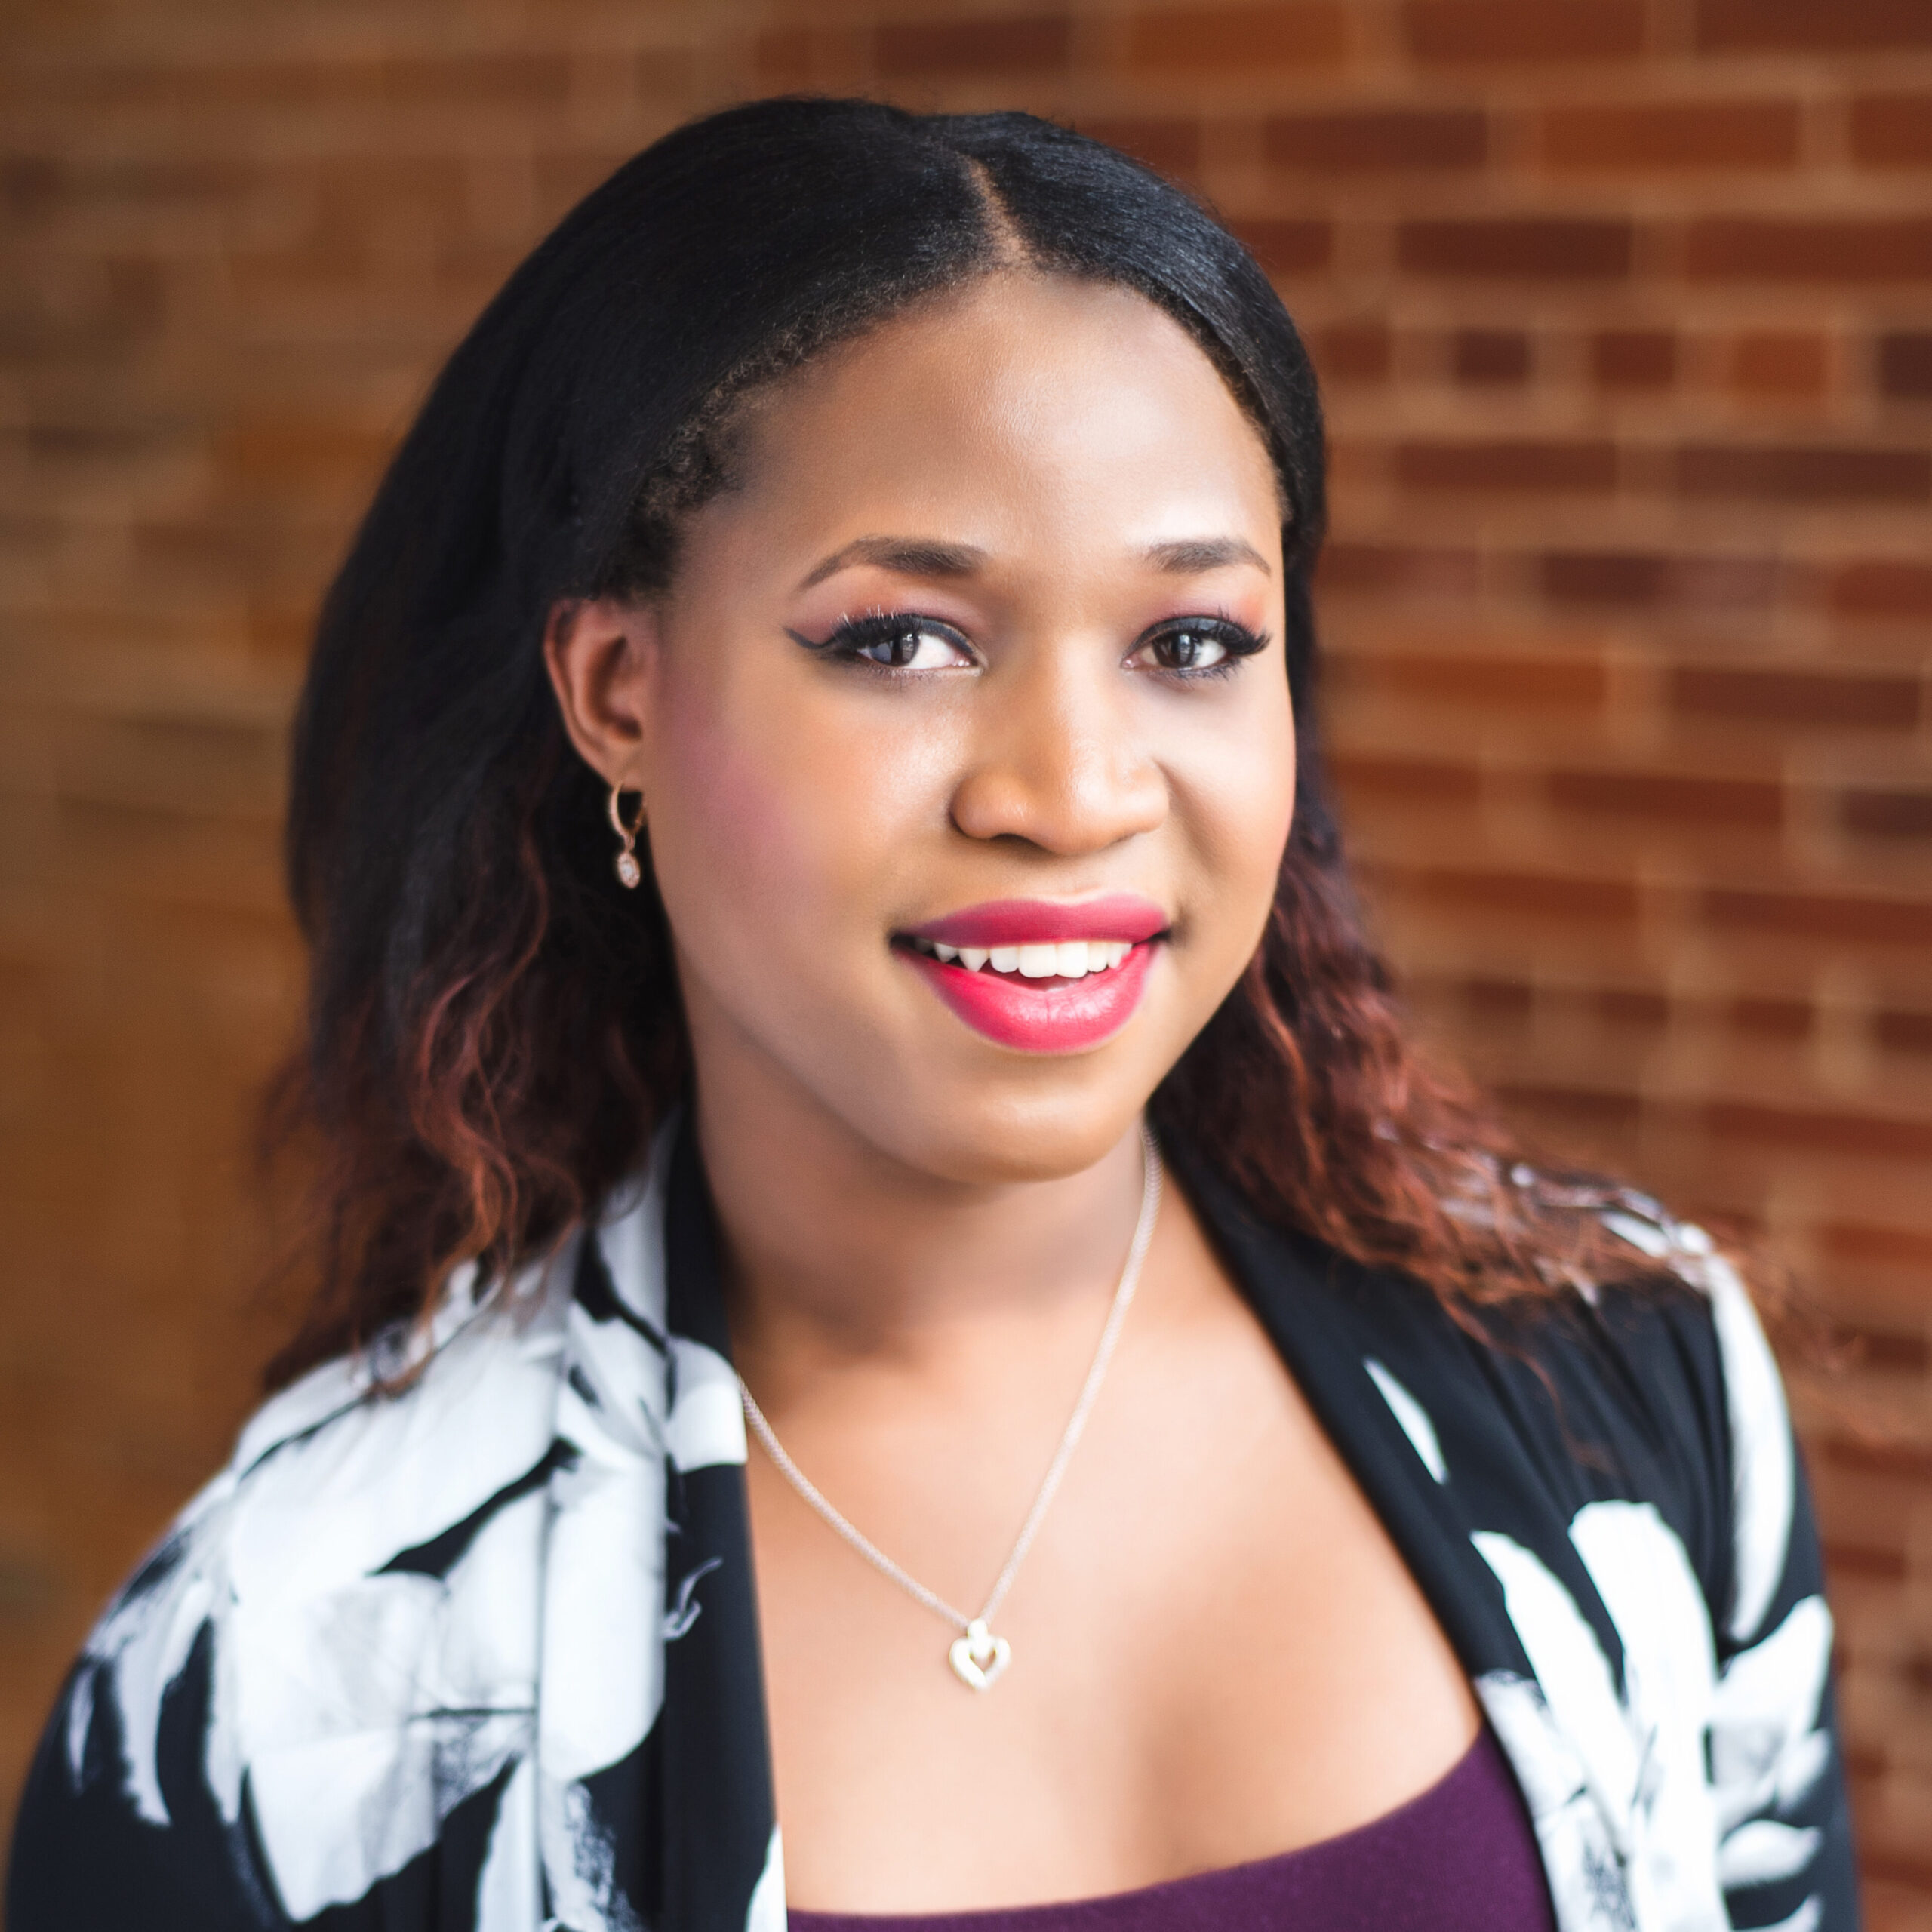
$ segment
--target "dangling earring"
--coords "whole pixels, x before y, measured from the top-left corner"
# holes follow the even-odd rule
[[[645,820],[645,802],[641,794],[634,820],[627,825],[623,814],[620,801],[622,792],[629,789],[620,783],[612,784],[608,803],[608,814],[611,824],[621,841],[621,848],[614,859],[614,869],[620,883],[627,889],[636,889],[642,881],[642,869],[635,850],[635,839],[643,829]]]

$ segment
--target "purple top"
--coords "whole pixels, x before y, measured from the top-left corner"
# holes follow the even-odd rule
[[[1500,1747],[1486,1728],[1465,1755],[1437,1784],[1395,1810],[1349,1832],[1272,1857],[1102,1897],[1004,1909],[913,1915],[875,1915],[789,1911],[789,1932],[1223,1932],[1236,1926],[1256,1932],[1554,1932],[1551,1903],[1533,1831],[1518,1786]]]

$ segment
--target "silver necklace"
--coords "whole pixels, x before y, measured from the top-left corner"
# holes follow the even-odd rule
[[[1032,1546],[1067,1468],[1106,1374],[1136,1290],[1155,1223],[1161,1191],[1161,1165],[1152,1134],[1143,1125],[1143,1189],[1138,1220],[1113,1300],[1078,1400],[1015,1543],[977,1617],[967,1615],[914,1577],[858,1530],[804,1475],[783,1448],[741,1377],[739,1382],[746,1418],[777,1468],[813,1510],[855,1551],[912,1597],[960,1631],[947,1651],[950,1666],[964,1684],[979,1692],[991,1690],[1011,1661],[1011,1644],[989,1628]]]

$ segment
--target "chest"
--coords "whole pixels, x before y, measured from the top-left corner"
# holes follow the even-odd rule
[[[792,1902],[824,1909],[914,1912],[980,1908],[1113,1891],[1266,1857],[1351,1829],[1414,1796],[1456,1763],[1477,1727],[1469,1685],[1414,1583],[1266,1340],[1232,1291],[1197,1279],[1124,1346],[1059,1497],[996,1620],[1012,1662],[991,1691],[972,1692],[947,1667],[952,1629],[844,1545],[755,1450],[747,1469],[774,1765]],[[922,1581],[971,1613],[1000,1567],[1052,1443],[1022,1423],[1008,1440],[948,1444],[943,1430],[869,1443],[848,1432],[824,1486],[868,1534]]]

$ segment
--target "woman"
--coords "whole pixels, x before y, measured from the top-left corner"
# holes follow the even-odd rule
[[[104,1617],[64,1692],[23,1807],[11,1881],[12,1927],[698,1927],[974,1926],[1850,1927],[1856,1919],[1817,1554],[1774,1370],[1741,1285],[1708,1241],[1636,1195],[1546,1177],[1414,1063],[1352,909],[1313,736],[1308,580],[1322,524],[1321,435],[1312,374],[1287,316],[1251,258],[1195,205],[1115,152],[1021,115],[938,118],[832,101],[764,103],[685,128],[619,171],[537,250],[457,351],[395,461],[326,607],[297,733],[290,871],[315,963],[305,1110],[324,1147],[319,1297],[234,1458]]]

